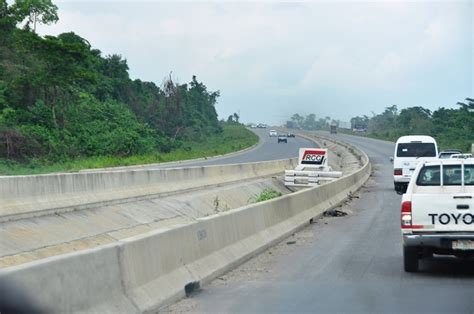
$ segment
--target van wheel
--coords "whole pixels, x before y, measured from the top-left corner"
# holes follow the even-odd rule
[[[414,247],[405,247],[404,245],[403,250],[404,266],[404,270],[407,272],[417,272],[419,267],[419,263],[418,248]]]
[[[394,183],[394,188],[397,194],[401,195],[405,193],[406,193],[407,187],[409,185],[402,183]]]

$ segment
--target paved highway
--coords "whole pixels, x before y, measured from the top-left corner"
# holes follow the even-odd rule
[[[252,129],[260,138],[260,143],[254,149],[240,153],[225,157],[179,164],[179,166],[193,166],[214,165],[229,164],[253,162],[273,160],[292,158],[298,156],[299,148],[302,147],[315,147],[314,143],[300,137],[288,138],[288,143],[278,143],[276,137],[269,137],[269,128],[264,129]]]
[[[145,166],[133,167],[127,167],[127,169],[152,169],[184,167],[213,165],[232,164],[253,162],[273,160],[292,158],[298,156],[299,147],[315,147],[316,144],[305,139],[297,137],[295,138],[288,138],[288,143],[278,143],[276,137],[269,137],[269,128],[265,129],[252,129],[260,138],[260,143],[255,147],[249,150],[227,156],[205,159],[190,161],[176,162]],[[109,168],[112,170],[115,168]]]
[[[474,313],[474,265],[472,260],[461,260],[445,257],[422,261],[419,273],[407,273],[403,272],[401,241],[399,226],[399,209],[401,197],[393,191],[392,168],[389,157],[393,152],[394,144],[387,142],[344,135],[335,135],[340,139],[357,145],[368,154],[373,166],[373,176],[350,203],[340,208],[349,214],[343,217],[325,217],[231,272],[215,280],[195,295],[171,307],[170,311],[215,312],[371,312],[414,312]]]

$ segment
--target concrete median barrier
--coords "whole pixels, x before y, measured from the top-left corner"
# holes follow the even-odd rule
[[[19,292],[17,296],[12,296],[21,299],[14,303],[21,305],[19,311],[12,310],[12,312],[21,312],[22,304],[25,298],[29,300],[28,308],[34,312],[53,313],[89,312],[104,313],[129,313],[138,312],[137,309],[124,293],[118,256],[118,249],[116,245],[109,245],[93,249],[46,259],[19,266],[13,267],[0,271],[0,284],[5,289],[14,289]],[[7,300],[11,303],[16,300]]]
[[[195,223],[173,230],[157,232],[129,239],[121,243],[120,256],[123,269],[124,283],[129,296],[142,312],[153,312],[185,296],[187,290],[198,284],[204,284],[292,233],[297,229],[309,224],[310,219],[318,216],[328,209],[338,205],[359,188],[366,181],[370,174],[370,166],[365,155],[360,157],[365,159],[364,166],[359,170],[336,181],[317,187],[300,191],[277,199],[244,207],[215,216],[198,219]]]
[[[0,280],[7,279],[19,283],[24,290],[32,295],[38,294],[40,305],[61,312],[73,312],[78,311],[93,312],[104,311],[129,312],[154,312],[176,301],[192,291],[281,240],[298,229],[308,225],[311,219],[320,215],[325,211],[339,204],[363,185],[370,175],[371,169],[367,156],[356,148],[352,148],[362,165],[359,169],[332,182],[264,202],[250,205],[211,216],[199,218],[193,222],[169,229],[162,229],[119,241],[115,244],[55,258],[48,258],[39,262],[27,264],[0,271]],[[43,285],[49,279],[52,285]]]
[[[274,161],[215,166],[146,170],[132,170],[84,173],[71,173],[25,176],[16,176],[0,177],[0,221],[10,220],[81,209],[93,206],[164,193],[168,193],[225,183],[272,175],[295,167],[297,159],[286,159]]]

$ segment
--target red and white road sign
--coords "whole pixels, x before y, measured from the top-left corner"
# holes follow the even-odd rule
[[[327,149],[315,148],[300,148],[299,155],[299,164],[303,166],[327,166],[328,154]]]

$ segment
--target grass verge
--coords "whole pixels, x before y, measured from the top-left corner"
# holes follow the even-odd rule
[[[168,153],[161,153],[157,152],[152,154],[123,157],[109,156],[99,156],[82,159],[72,160],[50,164],[39,161],[31,161],[27,164],[24,164],[9,160],[0,160],[0,175],[22,175],[37,174],[57,172],[73,172],[85,169],[90,169],[107,167],[128,166],[143,164],[178,161],[220,155],[238,151],[250,147],[258,142],[258,136],[241,125],[223,125],[223,133],[208,137],[205,141],[184,143],[183,147]]]

